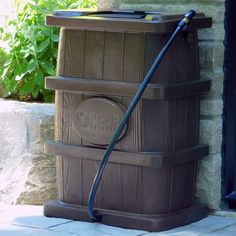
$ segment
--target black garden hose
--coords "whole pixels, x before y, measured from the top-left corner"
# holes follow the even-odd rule
[[[191,19],[196,15],[196,11],[190,10],[178,24],[174,32],[169,39],[156,58],[150,69],[141,84],[133,98],[130,104],[112,138],[112,139],[105,152],[103,158],[100,163],[99,168],[94,179],[91,190],[89,195],[88,204],[88,213],[90,217],[93,221],[100,221],[102,216],[97,214],[93,209],[94,207],[94,202],[97,190],[99,184],[106,165],[114,147],[118,140],[131,115],[142,95],[147,86],[155,72],[168,49],[178,34],[186,28],[191,21]]]

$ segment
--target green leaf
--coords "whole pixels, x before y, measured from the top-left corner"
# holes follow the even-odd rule
[[[7,75],[11,73],[11,68],[9,65],[8,67],[4,67],[4,68],[1,75],[2,79],[3,81],[4,79]]]
[[[21,73],[22,68],[21,67],[20,65],[17,65],[14,71],[14,76],[20,75]]]
[[[9,59],[5,61],[4,66],[5,67],[9,66],[12,62],[13,60],[13,58],[11,56]]]
[[[39,93],[39,92],[38,88],[34,88],[32,92],[32,94],[33,98],[37,98]]]
[[[22,59],[21,72],[23,74],[25,74],[26,73],[28,68],[27,63],[28,62],[24,59]]]
[[[31,9],[32,10],[37,11],[37,6],[31,3],[28,3],[28,5]]]
[[[12,80],[8,81],[8,83],[7,90],[11,92],[16,90],[17,84],[18,86],[18,81],[14,80]]]
[[[25,83],[20,89],[19,92],[21,96],[24,96],[30,93],[31,93],[31,92],[34,88],[35,83],[33,79],[31,79]]]
[[[59,36],[55,34],[52,34],[51,36],[51,40],[54,42],[59,42]]]
[[[37,73],[35,75],[35,83],[38,85],[42,85],[44,82],[44,78],[43,74],[41,70],[37,71]]]
[[[55,72],[54,68],[52,64],[46,61],[45,62],[41,62],[40,65],[45,69],[46,73],[50,75],[54,75],[55,73]]]
[[[52,55],[56,58],[58,54],[58,52],[57,48],[52,48],[51,51],[52,51]]]
[[[42,52],[50,43],[50,39],[48,39],[44,41],[37,47],[37,52]]]
[[[52,102],[53,95],[51,94],[48,94],[44,95],[44,101],[48,103],[51,102]]]
[[[35,60],[32,59],[29,63],[27,68],[27,72],[29,72],[29,73],[33,71],[36,67],[36,63]]]

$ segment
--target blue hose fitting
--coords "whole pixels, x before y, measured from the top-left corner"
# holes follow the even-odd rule
[[[178,27],[180,27],[182,29],[186,27],[191,21],[192,19],[196,14],[197,13],[193,10],[189,10],[185,15],[183,19],[178,23]]]

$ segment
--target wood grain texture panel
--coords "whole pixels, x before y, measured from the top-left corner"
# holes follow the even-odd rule
[[[174,125],[174,150],[182,148],[191,147],[191,146],[198,145],[199,135],[199,116],[200,118],[199,111],[200,110],[199,103],[199,95],[192,95],[194,96],[190,96],[181,98],[176,98],[175,101],[175,113],[174,118],[175,116]]]
[[[55,122],[55,140],[57,141],[61,141],[63,140],[62,133],[62,122],[63,112],[62,108],[63,100],[63,92],[58,92],[57,90],[55,98],[56,107]],[[56,159],[56,165],[57,181],[58,195],[59,199],[63,199],[64,198],[63,193],[63,159],[61,156],[57,156]]]
[[[170,194],[172,193],[170,192],[171,186],[171,175],[172,171],[171,168],[145,168],[144,166],[142,173],[142,183],[143,181],[142,189],[143,209],[142,213],[147,214],[149,214],[168,213],[169,209]]]
[[[96,79],[102,79],[103,77],[104,56],[104,32],[88,31],[86,31],[85,36],[85,47],[84,68],[84,76],[85,78]]]
[[[173,150],[177,150],[188,146],[188,138],[190,138],[191,137],[187,137],[187,124],[189,108],[188,105],[188,98],[184,97],[182,98],[178,98],[174,99],[175,112],[174,117],[174,123],[173,136],[174,134],[173,143]],[[192,131],[192,133],[195,127],[190,127]]]
[[[65,56],[66,46],[66,35],[67,37],[66,32],[67,32],[65,28],[61,28],[60,30],[59,43],[58,47],[57,64],[57,75],[61,76],[65,75],[65,60],[66,54]]]
[[[132,151],[141,151],[141,116],[140,116],[142,108],[142,104],[141,101],[139,101],[130,118],[128,124],[128,126],[126,134],[123,139],[119,142],[121,150]],[[131,99],[130,97],[123,97],[122,100],[122,104],[126,109],[129,106]]]
[[[84,76],[84,51],[85,31],[81,30],[75,30],[67,29],[66,32],[66,36],[65,43],[66,41],[65,58],[65,74],[70,77],[78,77],[83,78]]]
[[[64,198],[64,177],[63,173],[64,175],[63,164],[63,157],[61,156],[56,156],[56,180],[57,188],[58,198],[59,200],[63,200]]]
[[[70,203],[82,204],[82,177],[81,160],[74,160],[66,157],[62,159],[63,165],[62,164],[63,171],[63,200]],[[75,131],[73,127],[72,120],[73,112],[76,106],[82,99],[82,95],[75,94],[69,93],[64,92],[62,107],[63,105],[63,115],[62,120],[63,128],[62,126],[63,138],[63,142],[73,144],[81,144],[81,139]]]
[[[188,141],[188,146],[192,146],[200,144],[199,143],[199,131],[200,113],[200,95],[197,95],[193,96],[189,96],[188,99],[187,104],[188,108],[187,117],[187,134],[186,134]]]
[[[82,100],[82,95],[80,94],[66,93],[65,91],[64,95],[63,108],[64,109],[63,114],[63,142],[73,144],[81,144],[81,138],[73,126],[73,121],[72,123],[73,117],[73,115],[74,111],[79,104]]]
[[[121,187],[122,185],[121,174],[121,164],[112,163],[108,163],[106,167],[102,178],[101,185],[101,205],[103,209],[109,209],[121,211],[122,207]]]
[[[98,169],[99,164],[100,163],[96,161],[92,161],[83,159],[82,162],[82,176],[83,174],[82,182],[83,194],[82,199],[82,204],[86,207],[88,203],[88,199],[91,187],[96,173]],[[97,207],[101,208],[101,183],[98,187],[95,200],[94,206]]]
[[[174,126],[173,128],[174,112],[174,105],[173,101],[169,100],[156,101],[145,99],[143,99],[142,102],[143,103],[142,108],[142,125],[141,123],[142,129],[142,151],[173,151],[173,132]]]
[[[62,134],[63,124],[62,119],[63,121],[63,110],[62,106],[64,97],[64,93],[60,91],[56,91],[55,98],[56,109],[55,112],[55,140],[60,141],[64,140],[63,139]]]
[[[197,34],[195,31],[190,33],[187,35],[183,33],[178,36],[175,40],[173,46],[174,51],[173,55],[175,76],[175,82],[191,81],[200,79],[199,78],[198,57],[198,47],[197,38]]]
[[[194,162],[189,162],[184,164],[176,166],[173,167],[173,172],[172,183],[173,181],[172,188],[172,194],[170,206],[170,211],[172,212],[181,209],[185,208],[193,204],[193,189],[195,189],[195,167]]]
[[[183,204],[183,208],[189,207],[189,206],[193,205],[195,201],[196,183],[197,166],[197,162],[199,161],[192,161],[194,162],[190,162],[186,163],[186,174],[187,178],[185,178],[184,183],[184,192],[188,194]]]
[[[164,151],[173,151],[173,144],[174,140],[173,131],[174,127],[173,123],[174,117],[174,99],[170,99],[166,100],[163,100],[164,106],[164,112],[165,116],[163,116],[163,121],[164,131],[163,131],[165,135],[161,137],[164,137]],[[160,112],[159,115],[161,115]]]
[[[193,95],[195,96],[191,96],[180,98],[176,98],[175,101],[175,123],[174,128],[175,126],[174,141],[174,150],[182,148],[190,147],[196,145],[198,145],[199,133],[199,100],[198,95]]]
[[[124,81],[131,82],[139,82],[143,80],[144,58],[145,41],[145,37],[144,34],[132,34],[127,33],[125,34],[124,57]]]
[[[78,104],[77,103],[75,107],[81,103],[82,102],[89,98],[95,96],[91,94],[91,95],[87,93],[85,94],[86,93],[82,93],[80,98],[82,99],[78,100],[79,101]],[[82,137],[80,137],[81,145],[88,146],[97,146],[88,142]],[[77,135],[79,135],[78,133]]]
[[[110,99],[115,102],[116,102],[121,106],[124,111],[125,112],[127,108],[125,103],[124,105],[122,102],[122,96],[110,96],[108,97],[104,95],[104,97],[106,97]],[[118,150],[122,150],[122,141],[126,135],[121,139],[121,140],[117,142],[114,148],[114,149]]]
[[[64,92],[59,91],[55,91],[55,103],[56,107],[55,116],[55,140],[58,141],[62,141],[63,139],[63,110],[62,105],[63,107]],[[57,75],[64,76],[65,74],[65,53],[66,33],[66,29],[61,27],[60,32],[60,37],[58,50],[57,63]],[[65,199],[64,198],[64,182],[63,171],[64,173],[63,166],[63,157],[61,156],[57,156],[56,159],[56,166],[57,180],[56,178],[58,193],[58,198],[61,200]]]
[[[142,198],[142,190],[143,186],[142,177],[142,167],[126,165],[122,165],[121,177],[122,187],[121,193],[122,195],[122,210],[124,211],[137,213],[141,213],[142,211],[142,205],[144,204]]]
[[[64,201],[68,203],[77,204],[82,204],[82,191],[83,193],[82,186],[82,178],[81,159],[76,159],[76,160],[68,158],[64,158],[63,161],[63,166],[64,174],[63,172],[64,180]]]
[[[145,51],[144,70],[144,76],[146,75],[157,56],[167,40],[169,36],[168,35],[152,34],[147,34],[146,37]],[[170,83],[174,81],[174,68],[173,53],[174,49],[173,46],[171,46],[161,62],[158,68],[154,74],[152,79],[151,80],[152,83],[156,82],[157,83]]]
[[[103,79],[106,80],[122,81],[123,73],[123,67],[124,61],[123,63],[124,55],[123,57],[124,51],[124,34],[122,33],[109,32],[104,32],[105,36],[104,57],[104,70]]]

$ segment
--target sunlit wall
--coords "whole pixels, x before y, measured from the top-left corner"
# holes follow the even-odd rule
[[[7,19],[10,19],[15,17],[16,15],[16,11],[17,7],[21,7],[25,1],[26,2],[30,0],[1,0],[0,3],[0,26],[2,26],[6,23]]]

